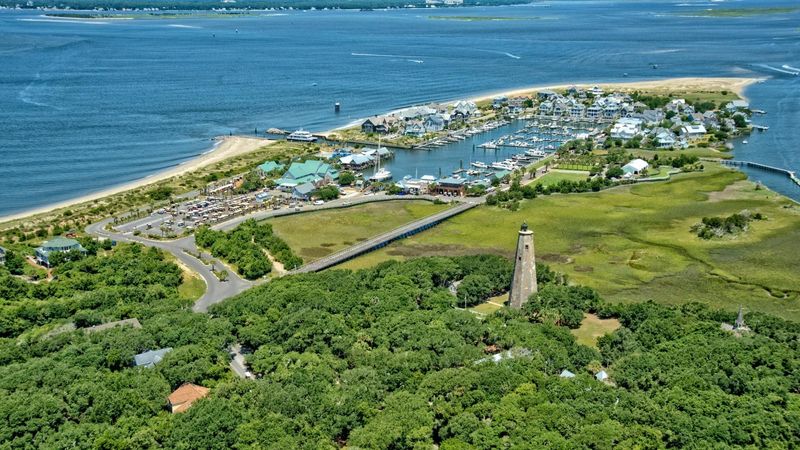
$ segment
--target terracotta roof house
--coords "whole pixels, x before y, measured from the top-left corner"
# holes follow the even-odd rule
[[[189,409],[194,402],[207,396],[210,391],[208,388],[189,383],[185,383],[168,396],[168,407],[173,414],[183,412]]]

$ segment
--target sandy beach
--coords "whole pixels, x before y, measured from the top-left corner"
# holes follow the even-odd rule
[[[256,150],[276,141],[258,138],[232,136],[234,137],[222,137],[214,149],[182,164],[144,178],[77,198],[2,217],[0,217],[0,223],[20,219],[95,200],[129,190],[141,187],[195,170],[220,161]],[[502,91],[470,98],[470,100],[477,102],[491,99],[498,96],[513,96],[528,95],[541,90],[562,90],[572,86],[587,88],[597,85],[606,90],[640,90],[672,92],[693,91],[715,91],[728,90],[743,98],[746,87],[764,79],[758,78],[749,78],[727,77],[707,78],[693,77],[627,82],[605,83],[566,83],[555,85],[542,85]],[[319,133],[326,136],[338,130],[355,126],[365,119],[359,119],[345,126]]]
[[[726,90],[736,93],[740,98],[745,98],[744,91],[748,85],[764,80],[760,78],[719,77],[711,78],[691,77],[693,78],[678,78],[629,82],[605,83],[601,82],[593,83],[567,83],[555,85],[548,85],[534,86],[512,90],[502,91],[473,98],[471,100],[477,102],[491,99],[498,96],[505,96],[509,97],[525,95],[542,90],[562,90],[574,86],[582,88],[590,88],[596,85],[607,91],[612,90],[638,90],[661,91],[717,91]]]
[[[183,163],[160,172],[148,176],[144,178],[126,183],[76,198],[40,207],[11,215],[0,217],[0,223],[21,219],[31,216],[99,199],[144,186],[187,173],[212,164],[237,156],[248,153],[275,142],[274,140],[251,137],[226,136],[219,139],[211,150]]]

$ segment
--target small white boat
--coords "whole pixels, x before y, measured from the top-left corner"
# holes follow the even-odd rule
[[[392,173],[384,168],[382,168],[377,171],[371,176],[369,178],[370,181],[377,182],[383,182],[392,179]]]
[[[744,140],[743,139],[742,144],[748,144],[748,140]]]

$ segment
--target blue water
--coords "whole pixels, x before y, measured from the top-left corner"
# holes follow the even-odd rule
[[[207,151],[214,135],[251,132],[255,128],[304,128],[319,131],[346,124],[356,118],[427,101],[453,99],[512,88],[551,83],[636,80],[680,76],[768,76],[772,78],[746,92],[753,106],[770,112],[758,121],[771,127],[769,132],[752,137],[748,146],[738,146],[736,157],[799,170],[800,79],[773,69],[786,64],[800,68],[800,14],[726,18],[691,17],[691,12],[706,8],[796,5],[795,1],[680,2],[568,1],[512,7],[383,11],[315,11],[232,19],[124,20],[95,23],[46,21],[35,11],[0,11],[0,215],[53,203],[147,176]],[[465,22],[428,19],[429,15],[541,17],[535,20]],[[781,177],[752,174],[774,189],[798,199],[800,191]],[[413,172],[412,164],[392,168],[397,176]],[[333,114],[333,102],[342,102],[342,114]]]

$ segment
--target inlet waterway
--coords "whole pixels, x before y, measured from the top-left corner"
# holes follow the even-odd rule
[[[682,1],[594,1],[570,0],[509,7],[375,11],[308,11],[266,12],[240,18],[217,18],[126,20],[52,20],[39,11],[0,11],[0,216],[94,192],[169,168],[208,150],[212,136],[234,133],[245,134],[271,127],[325,131],[363,117],[430,101],[443,101],[534,85],[701,76],[770,77],[745,92],[754,107],[768,111],[756,121],[771,128],[767,132],[754,134],[746,145],[737,143],[736,158],[800,171],[800,79],[781,67],[800,67],[800,13],[715,18],[697,14],[708,9],[731,7],[728,2]],[[473,153],[471,142],[429,151],[415,151],[388,163],[395,176],[447,173],[483,155]],[[784,177],[748,170],[749,175],[779,192],[800,199],[800,190]],[[735,7],[795,6],[795,1],[736,1]],[[483,18],[500,17],[514,20],[464,20],[464,16]],[[333,102],[342,103],[342,113],[333,113]],[[433,20],[430,16],[446,16],[453,20]]]

